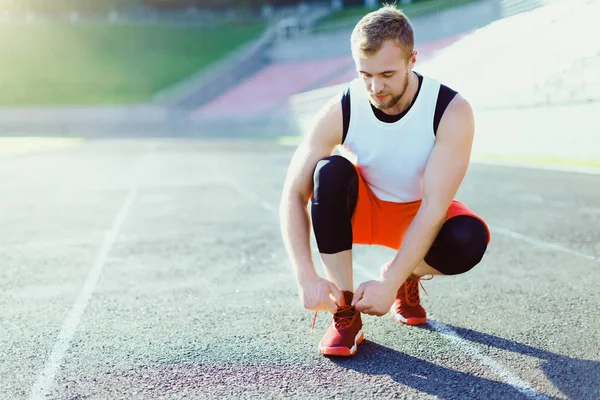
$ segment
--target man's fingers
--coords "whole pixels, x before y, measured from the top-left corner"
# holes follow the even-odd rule
[[[329,283],[329,288],[330,292],[334,297],[338,306],[340,306],[344,304],[344,298],[342,293],[334,283],[330,282]]]
[[[357,308],[355,308],[361,312],[361,313],[374,316],[380,316],[385,315],[376,311],[370,306],[368,306],[360,305],[362,309],[360,311],[357,304]]]
[[[355,306],[354,306],[356,310],[363,313],[367,313],[366,311],[370,309],[370,305],[368,304],[365,303],[367,302],[360,300],[362,301],[358,301]]]
[[[357,306],[357,304],[362,298],[364,294],[364,289],[362,283],[357,289],[353,296],[352,302],[351,305],[355,307]]]
[[[337,311],[338,307],[334,301],[330,299],[329,298],[326,304],[327,310],[328,311],[333,314],[335,314]]]

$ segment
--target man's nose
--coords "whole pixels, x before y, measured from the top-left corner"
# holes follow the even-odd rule
[[[371,81],[371,89],[374,94],[378,93],[383,89],[383,85],[381,81],[373,78]]]

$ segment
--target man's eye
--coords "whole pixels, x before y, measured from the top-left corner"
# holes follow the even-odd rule
[[[386,73],[388,74],[384,74],[382,75],[386,78],[389,78],[393,76],[395,74],[391,73]]]

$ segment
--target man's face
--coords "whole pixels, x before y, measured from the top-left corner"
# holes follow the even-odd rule
[[[406,92],[409,81],[409,76],[415,61],[416,53],[413,53],[408,60],[400,47],[390,40],[384,42],[383,46],[377,53],[368,56],[360,54],[353,54],[357,70],[359,75],[363,80],[371,102],[375,107],[384,110],[393,108]]]

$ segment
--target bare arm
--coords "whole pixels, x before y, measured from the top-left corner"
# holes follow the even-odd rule
[[[422,261],[442,226],[448,209],[458,190],[468,168],[474,135],[474,124],[473,113],[469,103],[463,97],[457,96],[450,104],[439,125],[436,142],[428,161],[424,176],[424,191],[423,200],[418,212],[406,233],[402,246],[384,278],[390,280],[395,286],[399,286],[418,265]]]
[[[279,209],[282,237],[297,280],[300,285],[307,281],[313,280],[318,277],[312,260],[310,246],[310,230],[307,206],[313,190],[313,174],[316,166],[320,159],[330,156],[342,139],[342,111],[339,97],[334,97],[321,110],[317,116],[311,130],[298,147],[293,156],[287,172],[280,203]]]

